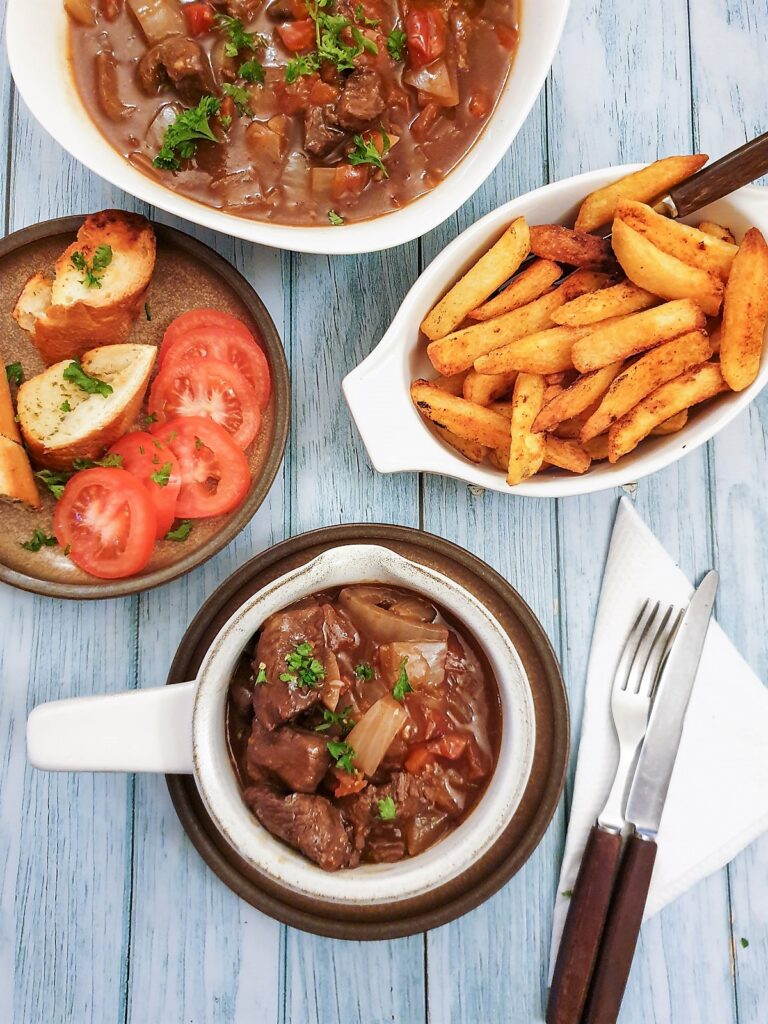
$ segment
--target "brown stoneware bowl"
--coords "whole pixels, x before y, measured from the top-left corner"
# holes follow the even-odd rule
[[[208,520],[198,520],[185,543],[158,542],[148,565],[141,573],[121,580],[99,580],[78,569],[56,546],[30,553],[21,546],[37,526],[51,535],[55,500],[42,488],[43,509],[35,513],[18,506],[0,504],[0,579],[16,587],[52,597],[88,599],[121,596],[146,590],[182,576],[214,555],[244,528],[264,500],[282,461],[288,432],[290,411],[290,384],[283,346],[272,319],[254,289],[238,271],[212,249],[188,235],[164,225],[153,224],[157,239],[157,262],[150,290],[149,319],[142,315],[133,328],[129,340],[138,344],[160,344],[165,328],[179,314],[193,307],[211,306],[241,318],[261,342],[271,369],[272,393],[258,438],[247,451],[253,482],[243,504],[230,514]],[[74,238],[84,218],[75,216],[41,223],[15,232],[0,241],[0,354],[3,364],[21,362],[26,379],[45,368],[26,333],[12,320],[11,311],[26,279],[35,271],[49,266]]]

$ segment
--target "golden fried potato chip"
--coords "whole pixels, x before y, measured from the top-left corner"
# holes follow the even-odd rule
[[[607,238],[602,238],[583,232],[570,229],[558,224],[535,225],[530,228],[530,241],[531,251],[539,257],[572,266],[596,269],[610,269],[616,265],[610,242]]]
[[[744,236],[735,259],[725,293],[719,355],[723,376],[733,390],[740,391],[749,386],[758,375],[768,314],[768,246],[758,228],[751,228]]]
[[[735,237],[730,230],[726,227],[710,221],[702,221],[698,226],[698,230],[721,240],[735,245],[736,241]]]
[[[463,397],[467,400],[483,406],[487,406],[511,392],[517,375],[517,371],[492,375],[480,374],[473,370],[469,370],[463,384]]]
[[[574,383],[546,402],[534,425],[536,430],[548,432],[564,421],[574,418],[601,399],[622,367],[623,362],[619,360],[604,367],[579,377]]]
[[[544,459],[551,465],[581,475],[589,469],[591,462],[591,456],[585,448],[575,441],[563,439],[547,433],[544,437]]]
[[[469,320],[485,321],[518,308],[531,302],[543,295],[562,275],[562,268],[554,261],[537,259],[515,276],[505,289],[482,305],[468,313]]]
[[[411,397],[418,410],[438,426],[466,440],[490,447],[501,447],[506,443],[509,433],[509,425],[505,417],[491,410],[446,393],[427,381],[419,379],[411,384]]]
[[[585,326],[618,316],[628,315],[658,305],[661,300],[656,296],[625,279],[614,285],[583,295],[560,307],[553,312],[552,318],[555,323],[570,326]]]
[[[545,386],[543,376],[525,373],[520,373],[515,383],[512,402],[512,411],[510,437],[510,452],[507,476],[507,482],[512,486],[521,482],[538,472],[544,460],[544,434],[530,432],[532,425],[542,406]]]

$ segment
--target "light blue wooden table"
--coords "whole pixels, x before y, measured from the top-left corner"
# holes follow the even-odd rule
[[[132,599],[80,604],[41,599],[0,586],[0,1023],[5,1024],[385,1024],[525,1024],[542,1019],[552,907],[567,816],[569,790],[542,844],[522,871],[486,905],[450,926],[405,940],[360,945],[324,940],[280,926],[240,901],[209,872],[180,829],[161,777],[45,775],[31,770],[25,761],[24,726],[28,709],[46,699],[163,683],[176,644],[199,605],[229,573],[252,555],[288,535],[331,523],[378,520],[421,527],[468,547],[502,572],[534,607],[560,654],[570,694],[576,750],[584,675],[602,565],[618,493],[553,502],[474,493],[450,480],[374,474],[352,426],[339,389],[342,377],[373,348],[416,275],[457,232],[494,206],[543,183],[592,168],[700,148],[716,156],[768,128],[766,89],[767,0],[576,0],[546,88],[504,162],[463,210],[423,240],[383,254],[336,259],[281,254],[199,231],[198,235],[236,263],[263,296],[281,330],[292,371],[295,410],[286,461],[266,504],[242,535],[210,563],[170,586]],[[622,1024],[759,1024],[768,1020],[768,844],[767,837],[644,926],[622,1015]],[[640,512],[691,577],[715,563],[722,573],[717,617],[758,673],[768,678],[764,617],[768,576],[767,395],[709,445],[630,490]],[[0,71],[2,225],[5,233],[51,217],[135,203],[75,163],[32,122],[10,81],[3,43]]]

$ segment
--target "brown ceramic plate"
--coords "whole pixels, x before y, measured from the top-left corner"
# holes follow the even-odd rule
[[[253,481],[244,503],[229,515],[196,522],[186,542],[159,541],[149,563],[141,573],[121,580],[99,580],[80,570],[56,547],[30,553],[21,546],[38,526],[51,535],[55,500],[42,486],[43,509],[37,513],[18,506],[0,504],[0,579],[12,585],[48,596],[81,599],[115,597],[143,591],[177,578],[212,557],[244,528],[264,500],[282,461],[289,426],[290,386],[284,351],[272,319],[257,294],[241,274],[208,246],[170,227],[153,224],[157,239],[157,262],[150,290],[149,305],[151,320],[140,316],[129,337],[130,342],[159,345],[166,327],[179,314],[194,307],[211,306],[241,318],[261,341],[271,369],[273,390],[258,437],[247,451]],[[16,325],[10,314],[25,281],[34,271],[52,266],[55,259],[73,239],[84,218],[77,216],[49,221],[15,232],[0,241],[0,353],[3,365],[20,360],[27,379],[45,368],[26,333]]]
[[[203,805],[192,775],[166,776],[175,809],[195,847],[214,872],[239,896],[276,920],[327,937],[361,940],[401,937],[442,925],[478,906],[501,887],[519,870],[541,840],[554,814],[563,787],[569,747],[569,724],[567,699],[557,660],[540,623],[513,587],[485,563],[455,545],[422,531],[395,526],[355,524],[325,528],[282,542],[248,562],[215,591],[196,616],[182,640],[170,670],[169,685],[194,678],[213,638],[238,607],[272,580],[305,563],[330,547],[368,542],[384,546],[453,578],[483,602],[509,634],[525,667],[532,690],[536,720],[536,736],[532,770],[521,804],[507,829],[481,859],[463,874],[419,897],[389,905],[350,907],[302,896],[268,878],[241,859],[214,826]]]

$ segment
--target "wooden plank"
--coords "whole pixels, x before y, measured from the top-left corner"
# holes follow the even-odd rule
[[[500,1008],[514,1007],[514,1020],[540,1019],[546,974],[554,888],[557,880],[559,853],[565,832],[562,806],[544,840],[518,875],[483,907],[427,936],[429,1021],[435,1024],[499,1020]],[[561,642],[558,602],[557,508],[555,504],[488,492],[440,477],[424,476],[423,527],[478,554],[506,577],[530,604],[558,650]],[[543,96],[496,173],[458,214],[422,240],[424,264],[428,263],[451,239],[483,213],[546,182],[546,151],[542,143],[546,135],[545,104]]]
[[[359,521],[379,521],[418,526],[418,481],[415,475],[381,476],[371,468],[341,393],[341,379],[368,354],[379,341],[417,272],[417,248],[414,243],[395,250],[356,257],[291,256],[292,304],[288,340],[293,376],[293,429],[291,437],[290,535],[330,524]],[[423,1018],[425,1001],[422,940],[418,937],[403,941],[351,944],[334,942],[289,929],[286,942],[284,1008],[284,1022],[321,1020],[330,1024],[365,1024],[388,1021],[417,1022]]]
[[[582,4],[581,17],[571,18],[556,60],[552,82],[549,130],[552,176],[560,178],[589,169],[691,150],[689,48],[686,4],[649,0],[636,6],[614,1]],[[727,880],[722,873],[667,909],[644,928],[621,1014],[622,1023],[701,1019],[734,1020],[733,992],[728,969],[729,944],[727,930],[728,903]],[[601,573],[620,490],[560,503],[561,590],[566,624],[565,667],[572,699],[572,719],[577,743],[585,675]],[[634,496],[638,510],[668,550],[693,577],[711,563],[706,513],[708,480],[705,453],[698,451],[668,470],[640,481]],[[686,517],[677,514],[680,508],[702,509],[701,515]],[[695,934],[696,942],[679,941],[685,933]]]
[[[768,659],[762,628],[755,628],[767,599],[768,551],[764,540],[768,526],[768,500],[755,467],[765,466],[768,399],[764,393],[710,445],[710,494],[713,533],[712,544],[721,579],[716,613],[721,624],[761,679],[768,679]],[[695,127],[699,144],[716,157],[768,129],[764,99],[763,56],[768,25],[768,11],[763,0],[728,1],[702,0],[691,4],[692,62]],[[768,896],[764,882],[768,868],[768,837],[761,838],[730,864],[732,960],[739,1020],[744,1024],[757,1024],[764,1019],[765,969],[768,962]]]

